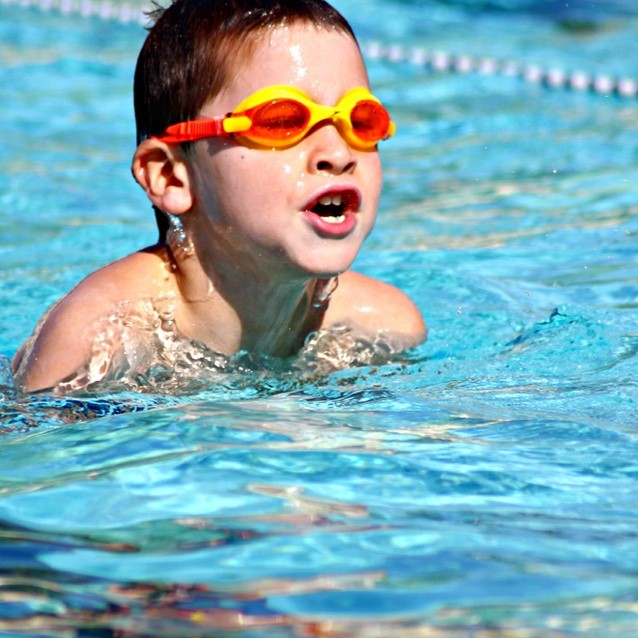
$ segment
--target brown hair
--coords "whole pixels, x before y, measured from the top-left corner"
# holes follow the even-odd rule
[[[159,7],[149,15],[155,21],[139,54],[134,79],[134,102],[138,143],[153,135],[160,135],[170,124],[196,118],[204,104],[218,94],[244,59],[250,56],[258,35],[262,30],[296,22],[304,22],[345,32],[357,42],[352,29],[344,17],[324,0],[175,0],[167,9]],[[164,241],[167,224],[165,215],[156,209],[156,216],[160,232],[160,240]]]

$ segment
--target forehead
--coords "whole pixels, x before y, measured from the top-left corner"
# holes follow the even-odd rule
[[[248,95],[261,88],[277,84],[292,86],[302,89],[317,101],[334,104],[346,91],[357,86],[368,86],[367,72],[357,44],[348,33],[329,27],[321,27],[310,24],[295,23],[264,30],[251,44],[249,53],[237,64],[227,84],[212,103],[229,111]]]

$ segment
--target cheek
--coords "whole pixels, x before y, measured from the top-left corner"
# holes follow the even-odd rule
[[[211,157],[204,157],[194,166],[196,188],[201,197],[200,203],[206,208],[209,213],[235,208],[239,203],[254,198],[260,190],[263,172],[259,170],[246,156],[243,149],[233,148],[224,150]]]
[[[195,169],[198,195],[201,208],[208,218],[224,224],[244,226],[253,226],[260,224],[281,207],[289,204],[295,190],[294,183],[298,178],[294,171],[293,162],[275,156],[268,151],[261,151],[257,154],[238,148],[234,148],[205,159]]]
[[[378,154],[373,154],[366,158],[366,161],[362,163],[364,167],[365,179],[365,186],[368,193],[371,203],[377,204],[380,196],[383,178],[382,175],[382,168],[379,156]]]
[[[262,192],[266,190],[275,190],[284,182],[290,183],[293,173],[292,162],[285,161],[281,152],[266,150],[242,152],[232,157],[232,161],[226,162],[223,168],[224,174],[222,180],[233,184],[235,188],[241,188],[247,196],[252,192]]]
[[[234,192],[238,194],[251,209],[265,209],[274,212],[280,209],[287,210],[290,206],[294,206],[306,187],[305,180],[306,175],[300,168],[298,158],[294,158],[281,151],[261,150],[257,154],[247,155],[235,168],[232,178],[234,182]]]

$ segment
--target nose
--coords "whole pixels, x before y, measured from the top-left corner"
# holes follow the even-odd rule
[[[340,175],[353,172],[357,164],[357,159],[354,151],[343,138],[335,124],[331,122],[322,122],[307,136],[308,152],[308,173],[330,173],[336,175]]]

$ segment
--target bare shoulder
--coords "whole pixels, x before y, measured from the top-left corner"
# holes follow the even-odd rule
[[[348,271],[339,276],[339,285],[332,298],[325,320],[327,326],[339,323],[350,323],[363,329],[368,332],[388,332],[400,337],[405,348],[411,347],[425,340],[427,336],[427,328],[420,311],[412,300],[403,292],[394,286],[353,271]]]
[[[152,246],[129,255],[103,267],[86,277],[64,300],[70,304],[87,305],[99,299],[103,307],[122,301],[156,296],[163,289],[170,287],[172,276],[167,266],[168,260],[165,249],[161,246]]]
[[[98,270],[85,278],[74,289],[47,311],[40,321],[33,335],[15,356],[13,365],[19,385],[27,392],[50,387],[76,371],[89,359],[101,319],[107,316],[123,302],[156,297],[163,284],[168,272],[164,266],[161,249],[147,249],[128,256]]]

